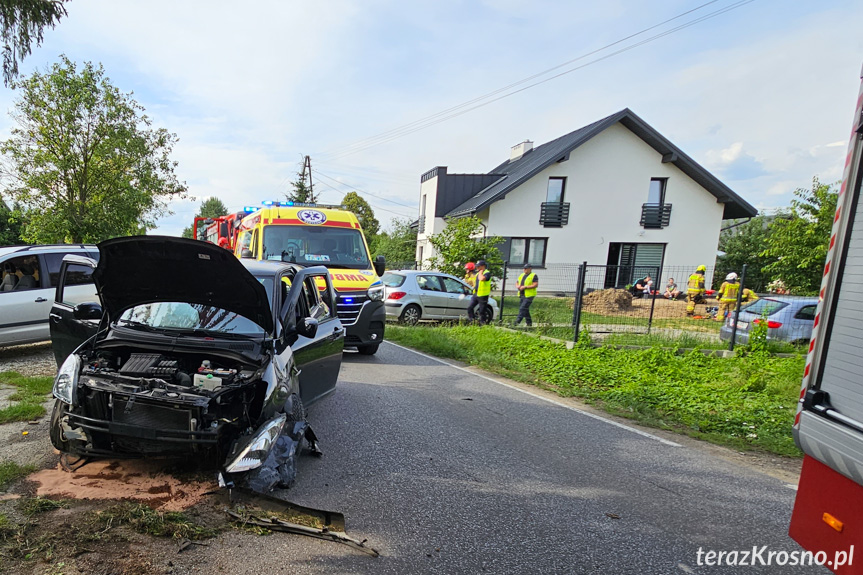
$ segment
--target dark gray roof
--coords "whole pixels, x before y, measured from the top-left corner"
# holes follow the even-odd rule
[[[488,207],[553,163],[569,158],[570,152],[614,124],[619,123],[634,133],[664,157],[662,161],[671,163],[716,197],[717,201],[724,204],[723,219],[753,217],[757,215],[757,210],[635,114],[628,108],[535,148],[515,161],[507,161],[491,170],[489,174],[505,174],[502,178],[493,183],[448,212],[446,217],[459,217],[471,215]]]

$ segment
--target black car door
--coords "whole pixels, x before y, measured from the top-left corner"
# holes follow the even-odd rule
[[[53,304],[49,316],[49,325],[54,355],[58,366],[82,343],[96,333],[102,314],[99,302],[75,303],[66,296],[68,286],[92,284],[91,274],[98,263],[94,260],[83,256],[69,254],[65,256],[61,265]]]
[[[288,308],[284,317],[293,317],[293,325],[297,326],[309,319],[317,326],[314,334],[293,332],[297,339],[291,346],[294,356],[295,365],[300,371],[299,377],[300,395],[304,404],[309,405],[334,390],[339,373],[344,342],[344,329],[335,312],[335,294],[327,269],[322,267],[302,269],[291,281],[291,286],[286,303]],[[286,331],[291,331],[291,321],[285,323]]]

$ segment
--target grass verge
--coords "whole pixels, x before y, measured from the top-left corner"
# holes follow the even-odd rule
[[[641,350],[582,347],[567,351],[565,345],[511,332],[470,326],[436,327],[419,326],[415,327],[388,326],[387,339],[439,356],[463,361],[516,380],[549,387],[561,395],[579,397],[608,411],[656,427],[673,430],[716,443],[737,448],[761,450],[783,456],[801,456],[790,435],[805,357],[780,358],[761,353],[728,358],[707,357],[698,351],[677,355],[675,351],[657,347]]]
[[[35,471],[35,467],[31,465],[22,466],[12,461],[0,462],[0,491],[4,491],[13,483],[19,479]]]
[[[52,390],[53,378],[45,376],[37,377],[25,377],[16,372],[0,372],[0,384],[15,387],[16,391],[7,398],[14,403],[0,410],[0,424],[21,421],[26,421],[36,419],[46,414],[43,404]]]

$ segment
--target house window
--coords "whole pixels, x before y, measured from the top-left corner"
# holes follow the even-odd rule
[[[551,177],[548,182],[546,203],[562,203],[564,198],[564,191],[566,178],[562,177]]]
[[[647,204],[660,205],[664,204],[667,178],[652,178],[650,181],[650,188],[649,186]]]
[[[671,204],[665,204],[665,197],[667,178],[652,178],[649,185],[647,202],[643,204],[640,225],[646,229],[661,229],[667,227],[670,223]]]
[[[523,265],[529,263],[537,267],[544,267],[547,242],[547,238],[511,238],[508,261],[509,265],[514,267]]]

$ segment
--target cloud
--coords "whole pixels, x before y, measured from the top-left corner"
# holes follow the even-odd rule
[[[753,156],[743,151],[743,142],[736,142],[727,148],[719,150],[710,150],[706,151],[707,165],[731,181],[747,180],[759,177],[766,173],[762,163]]]

